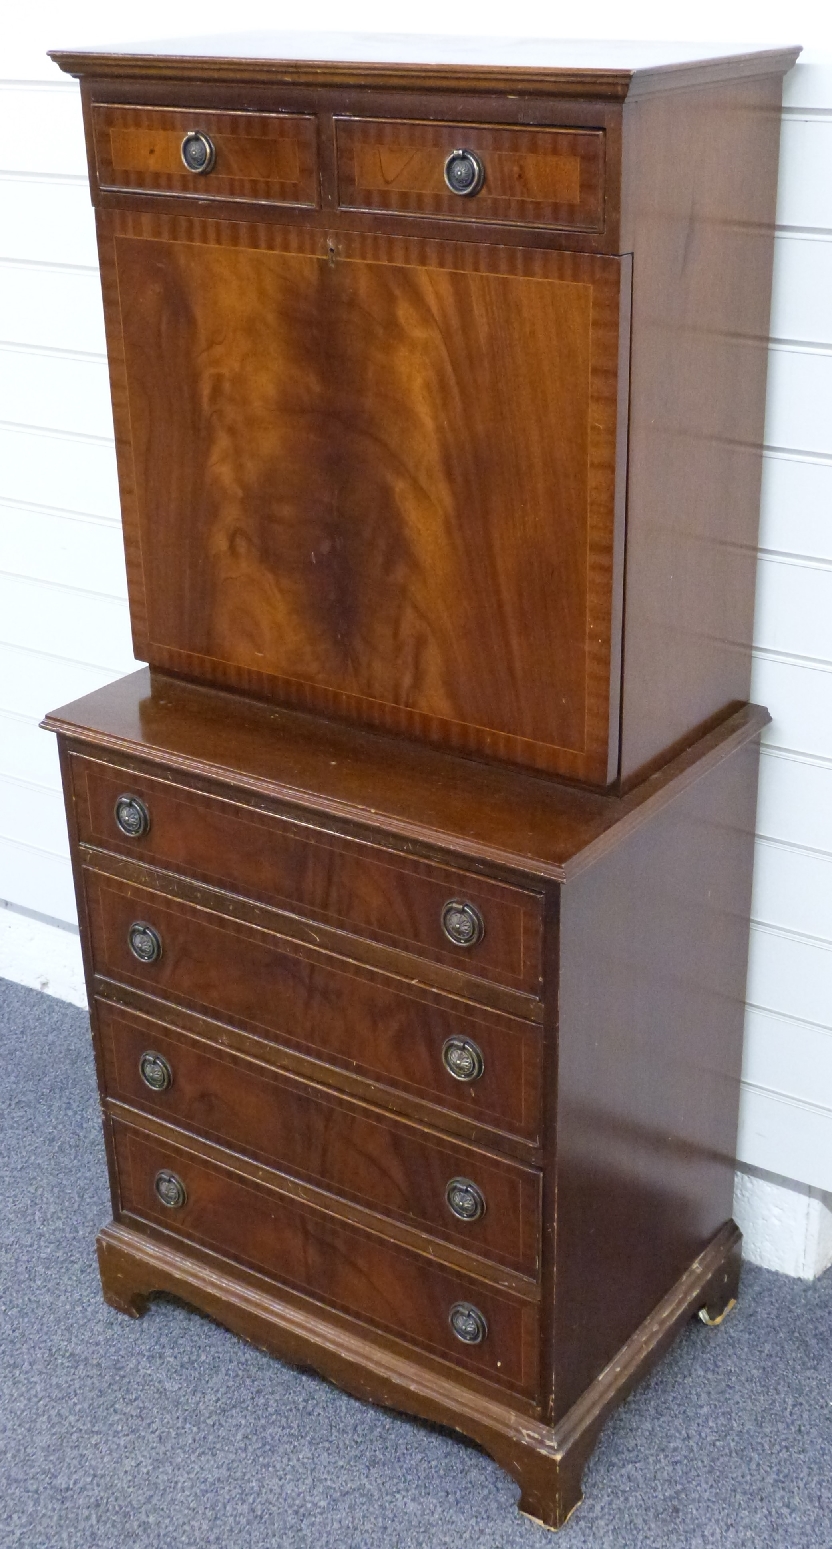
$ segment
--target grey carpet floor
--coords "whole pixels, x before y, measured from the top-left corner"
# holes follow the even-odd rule
[[[138,1323],[106,1308],[99,1294],[93,1242],[109,1211],[86,1014],[63,1003],[0,980],[0,1546],[4,1549],[337,1549],[534,1549],[556,1543],[564,1549],[827,1549],[832,1543],[832,1273],[809,1285],[753,1268],[746,1269],[740,1307],[717,1332],[692,1324],[654,1375],[609,1423],[585,1477],[586,1500],[557,1539],[516,1513],[517,1488],[486,1456],[457,1438],[361,1404],[312,1376],[282,1366],[182,1306],[159,1300]]]

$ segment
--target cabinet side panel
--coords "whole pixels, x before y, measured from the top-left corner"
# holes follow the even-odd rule
[[[557,1413],[564,1413],[687,1268],[731,1213],[741,1065],[758,755],[756,740],[731,755],[564,888],[562,894],[557,1147],[557,1239],[555,1285]]]
[[[769,77],[688,92],[675,91],[630,103],[625,111],[624,242],[634,253],[621,779],[627,786],[729,709],[749,699],[752,634],[782,79]]]

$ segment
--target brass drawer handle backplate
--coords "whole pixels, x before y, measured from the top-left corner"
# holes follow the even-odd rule
[[[449,154],[444,166],[444,177],[446,185],[452,193],[463,196],[471,196],[477,194],[483,185],[485,174],[484,165],[476,153],[466,149],[456,149]]]
[[[456,1338],[465,1344],[476,1345],[484,1341],[488,1333],[488,1327],[484,1315],[474,1306],[466,1302],[457,1302],[449,1311],[449,1324]]]
[[[185,135],[181,145],[181,156],[184,166],[193,174],[206,174],[210,172],[215,164],[216,156],[215,147],[209,136],[200,131],[192,131]]]

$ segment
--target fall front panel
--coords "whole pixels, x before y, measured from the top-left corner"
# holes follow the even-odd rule
[[[100,217],[134,627],[139,654],[157,665],[437,741],[604,783],[609,757],[619,291],[620,263],[614,258],[392,238],[337,236],[294,228],[139,215]]]

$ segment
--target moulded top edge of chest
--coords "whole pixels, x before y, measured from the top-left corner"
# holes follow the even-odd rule
[[[548,95],[593,97],[613,100],[762,74],[784,74],[794,63],[801,49],[797,46],[762,49],[719,49],[710,44],[469,36],[267,31],[153,41],[100,50],[53,50],[49,54],[64,71],[79,76],[220,81],[404,87],[437,86],[462,91],[542,92]]]
[[[518,768],[468,757],[405,739],[141,670],[50,714],[42,724],[72,742],[90,744],[123,757],[166,766],[354,824],[383,842],[402,841],[450,856],[455,863],[507,874],[526,886],[567,880],[652,816],[702,774],[760,732],[770,718],[759,706],[742,707],[624,797],[593,792]]]

